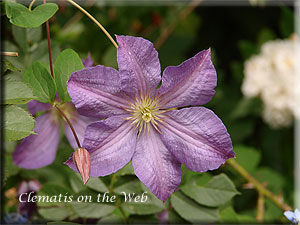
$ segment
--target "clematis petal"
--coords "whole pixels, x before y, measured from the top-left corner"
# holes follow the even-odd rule
[[[79,113],[85,116],[98,118],[101,119],[114,115],[124,114],[123,108],[127,107],[126,101],[129,101],[122,91],[120,89],[120,81],[118,71],[112,68],[101,66],[100,65],[95,67],[91,67],[78,71],[74,72],[70,77],[67,84],[69,94]]]
[[[119,46],[117,50],[117,57],[121,81],[122,89],[132,97],[136,94],[153,94],[161,79],[161,70],[157,52],[154,48],[152,43],[145,39],[139,37],[121,36],[116,36]]]
[[[28,102],[27,105],[29,112],[33,115],[35,115],[37,112],[46,111],[52,108],[52,106],[48,103],[42,103],[38,101],[34,100],[32,100]]]
[[[88,117],[82,116],[77,113],[76,114],[72,116],[69,118],[75,130],[80,143],[82,144],[83,143],[84,135],[85,130],[90,123],[95,122],[95,119],[90,118]],[[72,132],[68,124],[66,122],[64,126],[65,130],[65,134],[70,144],[74,149],[78,148],[77,144],[75,140]]]
[[[210,55],[210,49],[204,50],[197,54],[193,57],[185,61],[178,66],[171,66],[166,68],[163,73],[162,83],[161,87],[158,92],[161,96],[161,99],[164,105],[163,108],[183,107],[190,105],[201,105],[209,102],[215,93],[215,89],[217,82],[217,78],[216,71],[212,63]]]
[[[300,212],[296,207],[295,212],[295,216],[297,221],[300,222]]]
[[[136,151],[133,157],[132,162],[133,167],[136,175],[150,190],[154,194],[160,199],[164,201],[173,193],[176,188],[180,184],[181,178],[181,165],[175,158],[167,149],[160,137],[158,133],[152,128],[151,128],[149,133],[141,133],[140,137],[138,138]]]
[[[190,108],[186,108],[179,110],[174,110],[166,113],[165,124],[161,125],[162,139],[168,150],[172,152],[179,162],[183,163],[191,170],[199,172],[216,169],[228,159],[234,157],[234,153],[232,150],[232,143],[229,135],[221,120],[210,110],[203,107],[194,107]]]
[[[284,213],[284,214],[288,220],[289,220],[294,223],[294,222],[298,221],[296,219],[295,213],[291,211],[287,211],[285,212]]]
[[[46,166],[50,164],[54,161],[59,141],[60,133],[60,128],[58,123],[54,120],[50,112],[41,116],[36,119],[36,124],[34,130],[34,132],[38,134],[33,134],[27,137],[18,145],[13,154],[14,163],[20,167],[28,169],[33,169],[40,168]]]
[[[96,177],[99,176],[105,176],[113,173],[125,166],[131,159],[136,147],[136,132],[129,123],[129,122],[123,119],[124,117],[118,116],[114,116],[104,120],[96,122],[89,125],[86,130],[84,138],[83,147],[88,150],[90,154],[91,166],[91,171],[90,176]],[[77,171],[76,167],[71,156],[66,163],[69,167]]]

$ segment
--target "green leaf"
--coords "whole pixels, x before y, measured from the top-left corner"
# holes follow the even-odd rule
[[[183,195],[180,191],[178,191],[171,196],[171,202],[174,208],[179,215],[186,220],[192,223],[201,223],[206,222],[204,223],[214,222],[219,220],[218,210],[217,209],[209,208],[202,206],[198,205],[197,203]]]
[[[242,118],[244,119],[235,120],[232,122],[228,124],[228,133],[230,133],[231,138],[234,144],[235,143],[242,142],[244,139],[252,135],[254,131],[255,127],[255,120],[251,118]]]
[[[27,46],[28,48],[27,39],[26,28],[24,28],[16,26],[13,25],[12,28],[12,33],[16,42],[21,49],[22,49],[23,53],[27,52]]]
[[[40,41],[42,36],[42,27],[40,26],[32,29],[15,26],[13,24],[12,29],[12,31],[14,39],[18,45],[22,50],[23,53],[30,52],[29,47],[31,47],[33,43],[36,43]]]
[[[38,192],[37,196],[41,198],[41,201],[38,201],[37,204],[39,206],[52,206],[61,205],[65,203],[66,202],[71,202],[72,199],[67,198],[72,195],[71,191],[59,185],[50,183],[47,183],[42,186],[42,187]]]
[[[100,192],[107,192],[109,191],[105,184],[104,183],[100,178],[96,177],[90,177],[89,181],[87,182],[86,186],[93,190]]]
[[[16,72],[20,72],[21,70],[17,68],[14,64],[9,61],[10,60],[5,59],[4,64],[4,71],[2,72],[6,72],[8,70],[15,72],[16,70]]]
[[[258,45],[263,45],[265,42],[276,39],[276,35],[272,30],[268,28],[265,28],[261,30],[258,36],[257,41]]]
[[[116,175],[120,176],[129,175],[135,175],[132,165],[132,164],[130,161],[129,163],[117,172],[116,171]]]
[[[107,192],[109,191],[105,184],[103,182],[99,177],[90,177],[90,178],[86,185],[84,185],[81,177],[79,173],[72,173],[69,177],[71,186],[74,191],[77,192],[81,191],[87,188],[87,187],[95,191],[100,192]]]
[[[272,222],[280,221],[280,219],[282,216],[282,212],[280,208],[274,204],[271,200],[267,199],[265,199],[265,212],[264,217],[265,221]]]
[[[33,92],[33,93],[36,97],[36,101],[37,100],[44,103],[52,103],[55,97],[56,93],[56,87],[53,79],[47,69],[39,62],[35,62],[24,72],[23,76],[23,80],[28,86],[32,88]]]
[[[48,45],[47,39],[45,39],[38,43],[37,47],[38,51],[33,51],[31,55],[30,62],[33,63],[34,61],[38,61],[42,63],[49,64],[49,60]],[[60,52],[60,50],[59,46],[55,41],[51,39],[51,50],[52,58],[53,62],[54,62]],[[49,69],[49,66],[48,67]]]
[[[155,215],[131,215],[129,218],[129,224],[147,224],[145,223],[150,224],[159,224],[160,221],[159,220]]]
[[[123,198],[125,202],[122,203],[121,206],[124,210],[126,212],[130,214],[145,215],[147,215],[160,212],[165,209],[165,207],[162,201],[160,200],[150,192],[148,188],[144,185],[139,182],[142,187],[144,191],[144,199],[143,197],[144,202],[141,202],[142,197],[141,193],[137,194],[137,192],[127,192],[123,190],[126,194],[127,198],[127,201],[125,201],[125,196],[123,193]],[[134,199],[136,196],[140,196],[139,200],[135,203]],[[133,197],[131,201],[129,199],[129,194]],[[122,191],[121,187],[119,191]]]
[[[5,76],[5,84],[4,103],[7,104],[24,104],[31,100],[35,98],[33,94],[33,93],[32,89],[28,87],[25,83],[19,80],[13,79],[12,80],[10,76]]]
[[[239,193],[230,179],[224,174],[219,174],[221,175],[214,176],[206,185],[202,186],[190,185],[186,185],[181,188],[181,191],[188,196],[196,201],[200,204],[207,206],[214,207],[225,204],[228,201],[232,198]]]
[[[250,115],[260,116],[262,111],[262,106],[261,101],[257,98],[242,98],[238,103],[235,108],[232,112],[231,115],[231,119],[237,119],[244,118]]]
[[[281,35],[284,37],[282,38],[289,38],[290,35],[294,32],[295,32],[295,27],[294,23],[295,23],[294,17],[294,13],[293,13],[292,9],[291,9],[287,7],[282,7],[281,10],[281,14],[279,22]]]
[[[221,220],[226,223],[237,223],[238,219],[238,216],[234,210],[230,205],[228,208],[227,206],[224,210],[223,209],[220,213]]]
[[[73,202],[71,205],[73,209],[80,217],[85,218],[100,218],[104,216],[106,216],[110,214],[115,210],[116,206],[114,205],[105,204],[101,203],[86,203]]]
[[[283,187],[285,183],[285,179],[284,178],[281,174],[270,168],[264,167],[266,168],[259,168],[259,169],[255,171],[254,176],[261,182],[267,185],[267,186],[270,190],[276,194],[279,194],[282,190]]]
[[[249,172],[254,172],[258,165],[260,161],[261,157],[261,155],[259,151],[253,148],[241,145],[237,145],[239,146],[234,146],[234,150],[236,155],[236,161],[242,166]]]
[[[240,40],[237,44],[240,51],[244,59],[247,59],[253,55],[258,53],[259,51],[258,47],[257,46],[257,45],[250,41],[246,40]]]
[[[113,213],[107,216],[102,217],[98,222],[97,224],[124,224],[124,219],[118,215]]]
[[[58,6],[54,3],[48,3],[40,5],[36,7],[31,11],[29,11],[29,9],[23,5],[15,2],[10,1],[6,1],[6,14],[12,24],[22,27],[31,28],[37,27],[39,26],[48,20],[55,14],[58,9]]]
[[[12,105],[10,106],[6,106],[4,112],[4,136],[6,141],[19,140],[28,136],[34,133],[33,130],[35,121],[31,115],[23,109],[19,107]]]
[[[187,222],[181,217],[180,217],[176,211],[172,209],[173,210],[169,210],[168,215],[168,220],[169,224],[187,224]]]
[[[72,72],[80,70],[84,68],[84,67],[81,60],[79,56],[74,50],[70,49],[66,49],[59,54],[54,65],[55,81],[57,86],[57,90],[60,97],[63,102],[67,102],[71,101],[71,99],[68,94],[67,89],[67,81],[72,73]]]
[[[9,177],[17,174],[20,170],[20,168],[13,163],[12,154],[5,154],[5,157],[2,157],[5,159],[4,176],[4,181]]]
[[[135,192],[141,193],[142,189],[141,188],[140,181],[136,180],[132,180],[134,181],[130,181],[123,184],[119,186],[114,188],[114,192],[118,194],[122,195],[122,192],[129,193],[137,193]]]
[[[71,215],[75,213],[69,208],[65,207],[56,207],[54,208],[39,208],[38,211],[40,215],[44,218],[48,220],[63,220],[70,216]]]

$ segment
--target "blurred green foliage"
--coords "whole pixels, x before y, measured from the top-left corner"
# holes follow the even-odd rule
[[[177,65],[203,49],[211,48],[213,59],[218,75],[218,84],[215,97],[205,106],[211,109],[222,119],[232,138],[237,161],[249,172],[276,194],[281,195],[291,206],[293,202],[293,128],[273,130],[261,120],[262,103],[257,99],[245,99],[240,91],[243,78],[243,69],[245,60],[257,53],[264,42],[279,38],[288,38],[293,32],[293,8],[289,7],[197,7],[182,18],[186,5],[154,6],[97,6],[98,2],[93,5],[86,3],[85,8],[102,23],[111,34],[119,34],[141,36],[157,44],[164,32],[169,30],[167,37],[158,50],[162,68],[171,65]],[[256,222],[257,204],[258,193],[250,186],[245,185],[246,181],[242,178],[230,167],[225,165],[213,172],[199,173],[193,172],[182,166],[182,182],[178,190],[164,203],[159,200],[136,178],[130,163],[115,174],[101,178],[91,178],[87,185],[83,185],[80,177],[63,164],[73,152],[65,138],[62,135],[55,163],[42,169],[27,170],[16,167],[12,161],[12,154],[17,142],[5,142],[5,178],[4,192],[16,189],[21,181],[33,179],[37,180],[43,185],[37,196],[66,194],[75,198],[81,195],[90,195],[95,199],[99,193],[109,192],[118,196],[118,203],[86,203],[66,202],[38,203],[38,210],[31,219],[36,222],[59,221],[65,220],[70,222],[64,224],[89,223],[159,223],[161,219],[159,215],[166,212],[169,223],[195,223],[200,222],[249,223]],[[82,59],[90,52],[95,64],[117,67],[116,50],[98,27],[74,8],[64,3],[59,6],[59,10],[50,22],[53,63],[62,50],[70,48],[76,51]],[[5,77],[11,76],[20,77],[33,62],[38,60],[49,68],[46,34],[44,26],[32,29],[22,28],[11,25],[6,18],[3,22],[5,26],[4,48],[8,51],[19,51],[19,57],[9,59],[5,65]],[[266,198],[265,205],[264,221],[271,223],[285,222],[281,210]],[[147,203],[123,202],[122,191],[132,193],[148,193]],[[11,197],[5,196],[5,212],[16,212],[16,204],[9,204]],[[6,82],[8,86],[13,84]]]

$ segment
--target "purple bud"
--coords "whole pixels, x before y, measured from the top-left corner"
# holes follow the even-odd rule
[[[90,169],[91,165],[90,160],[90,155],[88,151],[86,149],[82,148],[78,148],[73,155],[73,161],[75,164],[82,178],[84,184],[86,184],[88,182],[90,175]]]

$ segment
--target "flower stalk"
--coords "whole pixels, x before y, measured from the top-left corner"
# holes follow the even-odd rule
[[[81,147],[78,137],[74,128],[71,122],[64,113],[59,107],[58,105],[54,105],[54,106],[60,114],[63,117],[70,127],[74,137],[78,146],[78,148],[82,148]],[[49,60],[50,68],[50,72],[52,77],[54,78],[54,75],[52,63],[51,45],[50,38],[50,33],[49,22],[47,19],[46,24],[47,35],[48,45]],[[44,0],[44,4],[46,4],[46,0]],[[33,2],[32,5],[34,2],[33,0]]]
[[[262,184],[257,180],[250,174],[249,174],[247,170],[240,165],[235,159],[230,159],[226,161],[231,166],[243,177],[248,181],[251,183],[252,183],[259,193],[267,197],[272,201],[281,209],[285,211],[288,211],[292,209],[289,205],[285,204],[279,197],[275,195],[270,191]]]
[[[29,9],[30,12],[32,8],[32,7],[36,0],[32,0],[32,2],[30,4],[28,9]]]
[[[58,105],[53,106],[55,107],[60,114],[65,120],[68,124],[72,132],[78,146],[78,148],[82,148],[81,147],[78,137],[74,128],[71,122],[65,114],[58,106]]]

